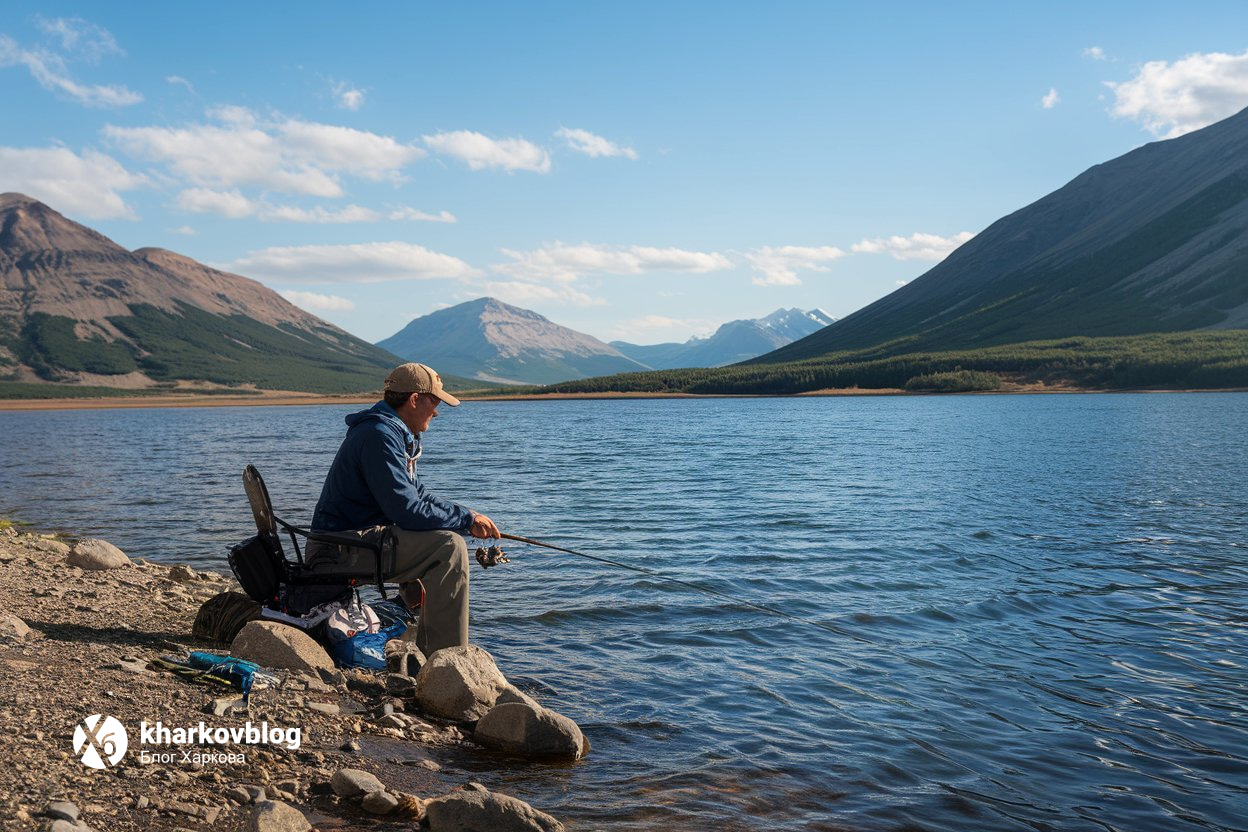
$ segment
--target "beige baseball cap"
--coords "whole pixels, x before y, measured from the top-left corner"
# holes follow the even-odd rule
[[[429,393],[451,406],[458,406],[461,401],[444,390],[442,381],[437,372],[427,365],[416,363],[407,363],[397,367],[386,377],[384,387],[386,392],[413,393]]]

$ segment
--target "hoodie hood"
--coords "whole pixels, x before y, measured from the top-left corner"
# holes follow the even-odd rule
[[[346,415],[344,419],[349,431],[356,426],[372,421],[379,421],[397,431],[409,447],[414,446],[419,447],[420,438],[412,433],[403,422],[395,411],[384,400],[378,402],[369,409]]]

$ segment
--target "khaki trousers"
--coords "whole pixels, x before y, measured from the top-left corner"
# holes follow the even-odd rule
[[[423,588],[424,601],[415,635],[415,643],[427,657],[443,647],[468,646],[469,596],[469,562],[466,542],[460,534],[450,531],[409,531],[393,526],[379,526],[368,529],[344,533],[376,542],[383,541],[383,563],[389,559],[386,555],[386,546],[394,546],[393,568],[382,571],[386,581],[398,583],[403,600],[410,606],[420,602]],[[375,565],[372,552],[311,542],[307,546],[307,562],[312,572],[329,576],[351,575],[365,582],[375,577]]]

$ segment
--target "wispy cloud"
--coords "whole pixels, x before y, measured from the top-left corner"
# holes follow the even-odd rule
[[[165,166],[172,175],[196,186],[219,188],[250,186],[278,192],[323,197],[342,196],[341,176],[350,175],[376,181],[401,181],[401,169],[426,154],[422,148],[401,143],[390,137],[346,127],[291,119],[263,120],[244,107],[222,107],[209,112],[217,123],[192,125],[177,128],[105,126],[103,133],[108,141],[130,155]]]
[[[46,32],[59,41],[60,52],[48,47],[25,48],[8,35],[0,34],[0,68],[24,66],[42,87],[88,107],[110,108],[128,106],[141,102],[144,97],[122,85],[101,85],[83,84],[73,78],[68,66],[68,60],[75,57],[92,63],[103,55],[112,52],[121,53],[111,35],[99,27],[94,27],[94,33],[78,26],[80,19],[75,18],[70,20],[42,21]]]
[[[177,86],[181,86],[190,92],[194,94],[194,88],[190,81],[180,76],[174,75],[170,75],[165,78],[167,83]]]
[[[827,271],[827,264],[844,256],[846,252],[836,246],[809,247],[800,246],[766,246],[745,252],[745,258],[758,274],[752,281],[757,286],[792,286],[801,284],[797,271]]]
[[[152,183],[146,176],[129,171],[113,157],[89,149],[80,155],[64,147],[36,148],[0,147],[0,190],[18,191],[41,200],[64,212],[94,219],[137,219],[134,211],[124,200],[122,192],[148,187]]]
[[[1043,109],[1053,109],[1061,100],[1057,90],[1054,88],[1050,88],[1049,92],[1041,98],[1041,105]]]
[[[575,151],[594,158],[622,156],[636,161],[639,157],[633,148],[618,145],[601,136],[595,134],[583,129],[576,129],[563,127],[556,131],[555,136],[564,139],[567,145]]]
[[[356,111],[363,107],[365,92],[345,82],[338,82],[333,84],[332,89],[336,104],[339,108],[351,111]]]
[[[522,251],[507,249],[501,251],[512,261],[491,266],[494,272],[518,278],[570,282],[587,275],[636,275],[655,272],[703,273],[732,268],[732,262],[720,253],[640,246],[619,247],[586,243],[572,245],[556,242],[537,249]]]
[[[106,29],[96,24],[91,23],[80,17],[48,19],[35,14],[34,21],[37,28],[51,39],[57,42],[62,53],[76,56],[93,63],[106,56],[125,54],[112,34]]]
[[[1082,52],[1083,56],[1098,61],[1106,61],[1108,58],[1104,50],[1099,46],[1086,47]]]
[[[482,292],[489,296],[496,297],[506,302],[522,306],[545,302],[567,306],[584,307],[605,305],[606,301],[589,295],[566,284],[553,286],[520,280],[513,281],[493,281],[482,284]]]
[[[714,324],[703,319],[680,319],[654,314],[651,314],[627,320],[614,327],[613,334],[616,340],[640,340],[653,341],[655,337],[669,337],[680,338],[682,334],[690,332],[708,334],[713,330]]]
[[[479,272],[459,258],[429,250],[419,245],[396,241],[341,245],[320,245],[268,248],[252,252],[227,266],[230,270],[279,282],[333,284],[368,283],[446,278],[463,279],[478,276]]]
[[[549,152],[526,140],[517,138],[494,139],[474,131],[455,131],[422,136],[426,146],[437,153],[454,157],[466,163],[472,171],[493,168],[500,168],[510,172],[520,170],[546,174],[551,168]]]
[[[923,233],[915,233],[908,237],[895,235],[885,238],[865,239],[850,247],[853,253],[888,254],[898,260],[918,260],[937,261],[942,260],[958,247],[972,238],[974,234],[966,231],[947,237]]]
[[[1174,62],[1154,61],[1145,63],[1129,81],[1105,83],[1115,94],[1115,101],[1110,111],[1113,116],[1137,121],[1156,137],[1173,138],[1198,129],[1234,114],[1248,105],[1248,51],[1235,55],[1214,52],[1192,54]]]
[[[355,303],[349,299],[338,296],[297,290],[284,290],[279,293],[292,303],[306,310],[321,311],[349,311],[355,309]]]
[[[279,221],[318,224],[340,224],[381,221],[386,220],[455,223],[456,217],[445,210],[435,215],[406,206],[380,211],[353,204],[334,209],[318,206],[310,207],[276,204],[263,200],[252,200],[236,189],[225,191],[203,188],[189,188],[180,192],[174,203],[178,209],[192,213],[210,213],[233,219],[256,217],[264,221]]]

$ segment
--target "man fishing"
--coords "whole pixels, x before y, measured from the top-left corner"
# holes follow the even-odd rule
[[[401,596],[409,608],[421,610],[414,641],[426,656],[443,647],[468,645],[469,591],[468,559],[464,533],[480,539],[500,539],[501,533],[490,517],[433,494],[420,483],[416,463],[421,454],[421,436],[429,427],[441,403],[457,407],[461,402],[445,390],[439,374],[424,364],[408,363],[395,368],[385,379],[384,398],[371,408],[346,416],[347,433],[330,467],[311,524],[315,531],[351,532],[371,540],[384,540],[383,554],[394,552],[393,564],[385,564],[385,579],[399,583]],[[376,572],[370,551],[318,544],[308,546],[308,566],[317,573],[370,575]]]

